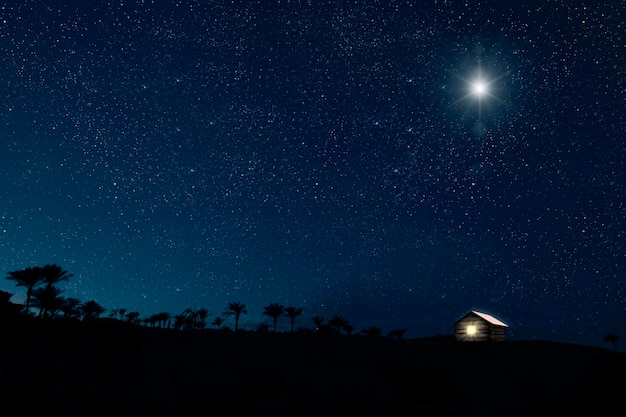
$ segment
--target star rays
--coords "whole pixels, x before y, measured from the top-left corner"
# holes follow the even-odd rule
[[[498,117],[499,112],[506,99],[505,78],[508,72],[503,73],[498,71],[499,66],[495,62],[492,69],[481,65],[482,60],[478,60],[473,69],[465,67],[465,75],[455,74],[451,81],[453,98],[451,108],[463,113],[463,119],[472,123],[471,131],[477,136],[482,136],[486,131],[489,124],[486,119],[492,120]]]
[[[483,71],[482,68],[478,68],[471,77],[467,78],[460,77],[463,83],[462,87],[463,95],[455,101],[455,105],[464,102],[469,102],[471,106],[476,106],[479,118],[482,117],[484,107],[490,101],[500,101],[499,97],[496,95],[497,83],[503,76],[500,76],[493,78]]]

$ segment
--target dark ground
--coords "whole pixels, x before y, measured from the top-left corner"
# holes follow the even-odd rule
[[[510,416],[579,414],[582,410],[598,415],[623,409],[623,397],[626,393],[626,355],[606,349],[547,342],[458,343],[447,337],[407,340],[334,335],[261,333],[222,331],[187,332],[139,327],[109,320],[87,323],[33,320],[19,322],[4,319],[0,351],[0,415],[84,416],[93,415],[126,416],[427,416]]]

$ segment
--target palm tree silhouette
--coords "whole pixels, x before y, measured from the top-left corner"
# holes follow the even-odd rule
[[[90,300],[80,305],[80,309],[83,314],[84,320],[90,320],[99,318],[100,314],[107,310],[94,300]]]
[[[151,327],[155,327],[157,323],[159,320],[158,314],[154,314],[142,320],[145,325],[149,325]]]
[[[376,326],[371,326],[366,329],[363,329],[361,332],[363,335],[371,337],[377,337],[381,336],[382,332],[381,328],[380,328]]]
[[[156,313],[144,319],[143,318],[143,322],[151,327],[155,327],[156,326],[160,328],[164,328],[165,327],[167,322],[170,318],[171,317],[170,313],[164,312],[160,312],[162,313]]]
[[[272,318],[273,322],[273,332],[276,332],[277,321],[279,317],[283,315],[285,308],[284,306],[278,303],[272,303],[269,305],[264,307],[263,315],[266,315]]]
[[[199,321],[196,325],[197,328],[201,329],[205,329],[206,327],[206,321],[208,317],[210,314],[208,310],[204,308],[199,308],[196,312],[198,319],[199,317]]]
[[[63,306],[64,298],[59,295],[65,291],[59,289],[51,284],[49,283],[43,287],[36,288],[33,292],[32,297],[33,298],[32,303],[33,306],[39,308],[39,317],[54,317],[61,308]]]
[[[30,310],[30,305],[33,289],[43,282],[43,278],[41,272],[42,268],[37,266],[33,267],[28,267],[22,270],[10,271],[8,276],[5,278],[16,282],[16,287],[26,287],[27,290],[26,295],[26,302],[24,310],[28,314]]]
[[[181,328],[185,330],[191,329],[195,329],[198,325],[199,314],[198,310],[192,308],[188,308],[183,311],[182,316],[183,314],[183,320]]]
[[[33,290],[32,296],[36,299],[32,300],[37,303],[40,310],[38,316],[43,317],[53,316],[61,307],[63,303],[63,298],[59,296],[63,291],[53,286],[62,281],[67,281],[72,275],[56,264],[47,264],[38,269],[41,276],[41,281],[45,286]]]
[[[237,331],[240,317],[241,314],[247,314],[247,312],[245,304],[238,302],[229,302],[227,307],[223,314],[227,316],[234,315],[235,317],[235,331]]]
[[[55,264],[45,264],[41,269],[41,274],[43,283],[53,285],[58,283],[61,281],[66,281],[74,275],[69,273],[65,270],[64,270],[59,266]]]
[[[322,316],[313,316],[312,319],[316,327],[316,331],[319,331],[321,326],[322,326],[324,319]]]
[[[290,307],[286,307],[285,310],[285,316],[289,317],[290,321],[290,330],[293,334],[294,328],[294,326],[295,318],[299,316],[303,313],[303,309],[302,308]]]
[[[170,328],[170,326],[172,315],[168,312],[160,312],[162,313],[157,313],[157,320],[159,323],[159,327],[168,328]]]
[[[348,321],[341,316],[339,315],[335,315],[328,321],[328,325],[336,329],[337,333],[340,333],[342,329],[344,329],[349,325]]]
[[[139,319],[140,313],[135,311],[131,312],[129,312],[125,315],[127,323],[139,323]]]
[[[174,316],[174,324],[173,326],[175,330],[182,330],[184,326],[186,319],[186,315],[184,314],[179,314]]]
[[[223,323],[224,321],[225,320],[221,317],[217,317],[213,320],[212,325],[217,327],[219,329]]]
[[[63,313],[63,318],[76,318],[80,317],[80,309],[81,301],[77,298],[72,297],[68,298],[64,298],[60,309]]]

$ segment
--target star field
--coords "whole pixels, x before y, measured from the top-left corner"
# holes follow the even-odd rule
[[[0,264],[7,271],[56,262],[75,276],[64,286],[66,296],[96,300],[108,309],[127,308],[148,315],[163,311],[177,314],[189,307],[204,307],[217,317],[229,301],[245,302],[249,313],[241,321],[250,328],[263,321],[262,308],[275,301],[305,309],[297,324],[312,328],[311,316],[341,314],[358,329],[376,325],[386,330],[405,328],[409,338],[451,333],[454,321],[472,308],[490,312],[509,324],[512,338],[537,338],[599,345],[608,331],[626,336],[626,307],[624,226],[626,54],[623,5],[610,1],[576,4],[563,1],[520,2],[394,1],[377,4],[349,1],[320,3],[301,1],[250,2],[150,1],[112,2],[30,2],[0,9],[1,88],[0,129]],[[484,83],[484,94],[474,95],[469,89],[477,74]],[[6,280],[0,288],[23,298],[21,291]]]

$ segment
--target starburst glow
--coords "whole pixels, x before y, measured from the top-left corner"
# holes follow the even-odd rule
[[[472,72],[470,76],[466,77],[459,76],[461,97],[456,100],[453,104],[465,103],[467,112],[477,111],[479,118],[482,118],[484,111],[490,108],[491,105],[501,101],[497,94],[499,82],[503,76],[492,77],[489,72],[480,66]]]
[[[461,99],[472,99],[480,101],[490,98],[497,99],[493,92],[493,85],[497,80],[499,78],[492,79],[479,68],[471,78],[463,80],[466,85],[466,95]]]
[[[482,80],[476,80],[471,84],[472,93],[477,96],[480,97],[488,93],[488,91],[487,84]]]

